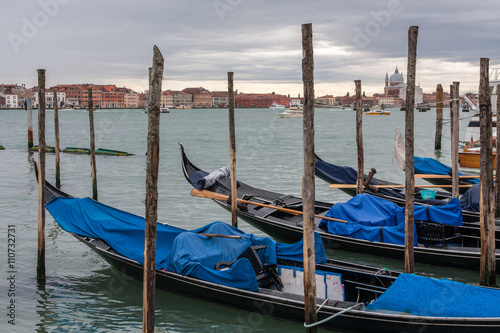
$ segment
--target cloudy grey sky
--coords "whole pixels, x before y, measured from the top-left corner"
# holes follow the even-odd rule
[[[116,84],[140,91],[147,89],[147,68],[151,66],[153,45],[158,45],[165,59],[163,89],[182,89],[189,86],[202,86],[210,90],[227,90],[227,71],[234,71],[235,89],[244,92],[272,92],[295,95],[302,92],[301,69],[301,23],[313,23],[315,71],[315,91],[317,96],[327,94],[341,95],[354,91],[354,80],[361,79],[367,95],[383,91],[385,73],[393,74],[396,65],[406,77],[408,27],[419,25],[417,73],[417,81],[426,92],[432,92],[440,82],[447,91],[452,81],[459,81],[461,92],[477,92],[480,57],[490,58],[490,68],[500,67],[499,19],[500,7],[498,0],[467,1],[455,0],[350,0],[176,0],[31,0],[15,1],[1,0],[1,21],[0,83],[23,83],[30,87],[37,84],[36,69],[47,68],[47,85],[74,83]]]

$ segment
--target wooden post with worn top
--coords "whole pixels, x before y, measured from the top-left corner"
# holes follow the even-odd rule
[[[303,239],[304,273],[304,287],[305,319],[305,324],[311,324],[317,322],[316,305],[315,255],[314,234],[315,192],[314,138],[314,64],[313,53],[312,24],[302,24],[302,47],[303,45],[302,73],[304,92],[303,119],[303,174],[302,185],[303,207],[304,212],[303,217]],[[306,329],[307,332],[317,332],[316,327]]]
[[[92,184],[92,198],[97,201],[98,200],[97,177],[96,165],[95,148],[95,141],[94,124],[93,107],[92,90],[91,86],[88,90],[88,107],[89,117],[90,139],[90,154],[91,162]]]
[[[438,84],[436,90],[436,120],[435,143],[435,150],[441,150],[442,144],[442,139],[443,117],[443,89],[441,84]]]
[[[480,65],[479,103],[480,121],[480,185],[481,189],[480,204],[481,246],[480,273],[480,284],[493,286],[496,284],[495,267],[495,234],[493,176],[492,159],[492,117],[489,80],[489,58],[480,58]]]
[[[164,59],[156,44],[153,50],[153,64],[151,73],[149,106],[146,166],[146,188],[145,211],[145,237],[144,260],[143,283],[143,333],[154,333],[155,289],[156,241],[157,207],[158,209],[158,179],[160,144],[160,110],[162,81],[163,77]]]
[[[32,111],[32,101],[31,97],[28,97],[26,103],[27,116],[28,128],[28,149],[31,150],[33,146],[33,130]]]
[[[405,202],[405,273],[414,273],[415,269],[414,264],[414,213],[415,191],[414,164],[414,113],[415,93],[416,71],[417,46],[418,32],[418,26],[410,26],[408,33],[408,57],[407,78],[406,101],[405,128],[405,159],[406,163],[405,172],[405,187],[406,189]]]
[[[40,282],[45,282],[46,278],[45,259],[45,207],[44,199],[45,177],[45,155],[46,151],[45,134],[45,105],[46,101],[45,96],[45,69],[38,69],[38,97],[39,102],[38,109],[38,170],[38,238],[37,273],[37,280]]]
[[[357,155],[357,170],[356,193],[358,194],[363,193],[364,179],[364,156],[363,143],[362,122],[363,112],[361,86],[361,80],[355,80],[356,106],[356,133]]]
[[[57,91],[53,91],[54,109],[54,118],[55,140],[55,170],[56,186],[59,190],[61,186],[60,175],[60,148],[59,143],[60,139],[59,134],[59,121],[58,108],[57,95]]]
[[[228,86],[229,108],[229,127],[230,149],[230,170],[231,192],[231,214],[232,226],[237,227],[237,216],[236,212],[237,206],[237,189],[236,166],[236,150],[235,129],[234,106],[233,79],[233,72],[228,72]]]
[[[453,85],[450,86],[450,92],[453,91],[451,101],[450,115],[451,123],[451,147],[452,187],[452,196],[458,199],[459,195],[459,162],[458,158],[459,138],[459,82],[453,82]]]

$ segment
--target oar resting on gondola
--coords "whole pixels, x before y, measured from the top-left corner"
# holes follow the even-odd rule
[[[230,197],[226,195],[218,193],[205,190],[198,190],[194,188],[191,191],[191,195],[196,197],[200,197],[218,200],[223,200],[227,201]],[[284,212],[294,215],[300,215],[304,213],[301,211],[275,206],[237,198],[237,201],[244,204],[249,204],[264,207],[275,209]],[[315,214],[315,217],[331,221],[344,223],[348,223],[348,221],[334,218]]]

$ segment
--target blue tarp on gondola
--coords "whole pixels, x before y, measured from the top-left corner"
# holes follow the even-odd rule
[[[396,311],[421,316],[446,317],[479,317],[483,318],[490,317],[500,317],[500,290],[496,289],[491,289],[468,285],[461,283],[445,279],[438,280],[431,278],[407,274],[401,274],[391,286],[376,300],[372,303],[365,306],[370,310]]]
[[[336,184],[356,184],[357,178],[357,171],[351,167],[343,166],[339,166],[322,161],[318,161],[315,165],[315,171],[316,175],[323,179],[326,179],[328,182]],[[378,182],[372,179],[369,183],[373,185],[378,185]],[[365,174],[365,181],[367,177]]]
[[[325,216],[345,220],[350,223],[340,223],[323,219],[318,226],[325,228],[332,234],[341,235],[376,242],[383,242],[404,245],[404,241],[405,218],[404,207],[400,207],[395,203],[373,196],[366,194],[359,194],[348,201],[334,204]],[[458,199],[454,198],[450,202],[443,206],[420,206],[416,205],[414,208],[414,219],[417,220],[437,222],[458,226],[462,225],[463,220],[461,207]],[[417,245],[417,239],[415,236],[415,245]]]
[[[248,290],[258,290],[255,274],[249,261],[244,258],[237,261],[230,269],[223,271],[215,271],[215,263],[219,261],[234,261],[247,247],[255,245],[267,245],[266,249],[258,251],[259,256],[263,263],[276,263],[276,258],[285,258],[297,260],[302,260],[302,242],[288,245],[279,243],[267,237],[258,237],[251,234],[247,234],[225,223],[215,222],[195,230],[189,231],[158,223],[157,228],[156,269],[161,269],[195,277],[208,281]],[[66,231],[80,235],[104,240],[116,251],[122,255],[143,264],[144,260],[144,236],[145,222],[144,218],[128,213],[100,203],[88,198],[67,198],[57,197],[46,205],[47,209],[62,228]],[[326,262],[326,254],[320,237],[316,234],[316,262],[321,263]],[[205,233],[241,236],[241,239],[202,236],[198,233]]]
[[[414,156],[414,167],[415,173],[419,174],[442,175],[449,175],[450,169],[452,168],[432,158],[425,158]],[[472,178],[467,180],[467,182],[479,184],[481,180]],[[463,175],[460,173],[459,171],[459,175]]]

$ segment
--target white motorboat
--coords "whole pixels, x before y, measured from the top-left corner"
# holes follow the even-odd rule
[[[281,118],[302,118],[303,116],[303,111],[299,110],[284,110],[286,111],[279,112],[278,115]]]

